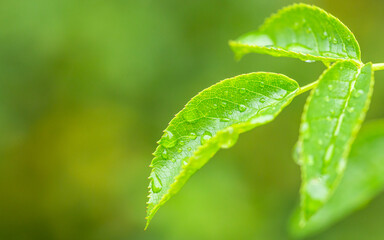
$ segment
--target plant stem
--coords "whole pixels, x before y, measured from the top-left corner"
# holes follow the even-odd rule
[[[379,63],[377,64],[373,64],[372,68],[373,68],[374,71],[384,70],[384,63]]]
[[[297,94],[298,95],[299,95],[308,91],[312,89],[317,86],[317,85],[319,81],[317,81],[319,80],[315,81],[311,83],[300,88],[300,89]]]

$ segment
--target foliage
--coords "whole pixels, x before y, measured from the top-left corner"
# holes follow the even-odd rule
[[[379,175],[380,168],[372,169],[371,161],[376,163],[383,159],[373,153],[379,149],[376,145],[382,142],[383,131],[364,133],[355,144],[351,156],[349,153],[355,137],[359,130],[369,106],[374,80],[373,75],[374,71],[383,69],[381,64],[362,63],[359,45],[350,30],[335,17],[316,7],[303,4],[296,4],[280,11],[267,20],[258,30],[244,35],[229,43],[238,58],[248,53],[254,52],[280,57],[298,58],[306,62],[321,61],[327,68],[317,81],[302,87],[297,82],[281,74],[263,72],[246,74],[224,80],[199,93],[175,117],[166,129],[155,152],[151,167],[147,216],[147,226],[159,207],[176,194],[194,172],[199,169],[221,148],[230,148],[236,141],[239,134],[271,121],[297,96],[311,90],[302,118],[299,137],[295,151],[295,160],[302,168],[301,206],[293,221],[293,232],[298,235],[312,232],[306,226],[315,229],[323,227],[344,215],[374,196],[382,185],[381,179],[372,190],[368,191],[365,182]],[[359,178],[347,177],[343,180],[344,169],[357,174],[367,168],[365,176]],[[333,201],[348,201],[344,208],[337,209],[332,205]],[[360,148],[370,157],[369,161],[361,161]],[[361,196],[358,200],[344,199],[355,194]],[[353,162],[349,170],[347,158]],[[369,138],[369,144],[362,143]],[[382,128],[382,123],[374,126]],[[336,188],[342,180],[340,189]],[[351,187],[358,184],[359,188]]]

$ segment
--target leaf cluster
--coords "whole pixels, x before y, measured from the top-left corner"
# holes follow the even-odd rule
[[[312,83],[302,87],[294,80],[282,74],[262,72],[245,74],[224,80],[202,91],[188,102],[184,108],[172,119],[158,143],[151,165],[149,192],[149,200],[147,204],[147,226],[159,207],[176,194],[191,176],[206,163],[221,148],[228,148],[234,145],[239,134],[272,121],[296,96],[311,90],[303,111],[298,140],[294,153],[295,161],[300,165],[302,174],[301,197],[300,206],[291,219],[291,233],[296,236],[304,236],[322,229],[356,209],[375,196],[384,186],[384,156],[380,149],[384,146],[384,121],[378,121],[370,124],[358,135],[369,106],[374,84],[374,71],[381,69],[381,64],[362,63],[359,45],[351,31],[335,17],[317,7],[304,4],[295,4],[281,10],[272,16],[257,30],[246,34],[229,43],[237,58],[249,53],[267,54],[277,57],[297,58],[306,62],[322,61],[326,68],[320,77]]]

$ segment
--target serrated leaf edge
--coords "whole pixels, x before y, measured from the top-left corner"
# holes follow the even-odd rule
[[[310,60],[321,61],[328,65],[330,62],[345,61],[349,61],[353,63],[358,66],[364,65],[361,61],[361,50],[358,42],[356,38],[350,29],[336,17],[333,15],[318,7],[317,6],[303,3],[295,3],[279,10],[266,19],[255,32],[261,31],[265,28],[270,25],[272,21],[279,18],[282,14],[291,10],[295,8],[310,8],[325,14],[329,17],[334,19],[343,26],[344,26],[351,35],[353,39],[356,43],[358,48],[358,60],[353,59],[337,58],[317,56],[312,55],[308,54],[299,53],[280,48],[273,48],[262,46],[264,47],[254,45],[244,44],[234,40],[229,41],[229,45],[230,45],[232,49],[236,47],[246,47],[253,48],[254,52],[261,53],[269,52],[269,54],[275,57],[289,57],[287,56],[278,56],[281,52],[294,55],[294,56],[303,61]],[[247,53],[238,54],[236,52],[236,59],[239,60]]]
[[[254,121],[255,118],[243,123],[238,123],[217,132],[215,136],[208,140],[205,144],[200,146],[189,159],[188,164],[183,166],[183,168],[179,175],[176,176],[173,182],[167,192],[162,197],[158,204],[155,205],[150,212],[148,212],[145,218],[147,221],[145,228],[145,230],[147,229],[151,220],[159,208],[181,189],[181,188],[189,178],[192,174],[200,168],[212,158],[207,159],[205,162],[197,162],[192,160],[199,158],[199,153],[212,146],[212,144],[219,143],[218,139],[219,139],[230,130],[236,133],[233,134],[240,134],[244,132],[248,131],[256,127],[267,123],[272,121],[283,109],[291,103],[293,99],[297,96],[301,89],[297,82],[285,75],[276,73],[266,72],[258,72],[256,73],[266,74],[264,73],[272,74],[281,75],[287,78],[287,80],[291,81],[297,85],[297,89],[283,98],[288,100],[283,104],[281,106],[280,110],[271,115],[264,116],[262,119],[258,119],[258,121]],[[187,170],[196,163],[200,163],[198,167],[192,168],[195,170],[191,174],[187,174]],[[203,91],[201,91],[190,100],[182,110],[175,115],[175,117],[179,115],[192,100],[199,95]],[[204,91],[208,90],[223,81],[229,80],[235,78],[231,77],[223,80],[203,90]],[[267,107],[268,109],[279,104],[279,102],[274,104]],[[245,75],[252,74],[251,72],[246,74],[242,74],[235,77],[239,77]],[[223,144],[217,146],[218,150],[223,147]],[[148,198],[150,198],[152,192],[149,192]],[[147,211],[148,211],[148,201],[147,203]],[[147,187],[150,189],[150,186]]]

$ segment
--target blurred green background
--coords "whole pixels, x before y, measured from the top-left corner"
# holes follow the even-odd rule
[[[189,99],[203,89],[225,78],[256,71],[269,71],[283,73],[299,81],[302,85],[315,80],[325,67],[319,63],[304,63],[297,60],[250,54],[237,63],[227,44],[229,40],[258,27],[266,16],[295,1],[283,0],[196,0],[191,1],[169,0],[92,0],[0,0],[0,239],[139,239],[186,239],[289,239],[285,226],[298,200],[300,173],[290,154],[296,139],[305,96],[300,96],[272,123],[242,135],[237,145],[228,150],[222,150],[202,169],[193,176],[180,193],[160,210],[147,231],[143,232],[150,160],[158,140],[167,124]],[[355,34],[361,45],[364,61],[384,62],[384,0],[319,0],[306,2],[318,5],[341,19]],[[311,239],[384,239],[384,193],[367,207]],[[372,106],[367,119],[384,117],[382,106],[384,99],[384,74],[379,71]]]

